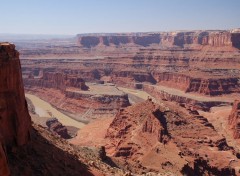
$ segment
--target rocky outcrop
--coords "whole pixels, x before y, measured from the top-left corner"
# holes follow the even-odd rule
[[[233,131],[233,136],[235,139],[239,139],[240,137],[240,100],[235,100],[233,104],[232,110],[229,116],[228,122],[230,127]]]
[[[156,79],[158,84],[170,87],[177,88],[186,92],[194,92],[202,94],[214,96],[219,95],[240,92],[240,82],[238,77],[220,78],[215,78],[212,76],[213,78],[204,78],[204,74],[202,78],[200,77],[202,76],[196,77],[194,77],[194,72],[192,76],[179,73],[178,73],[162,72],[164,73],[160,73],[153,75]]]
[[[144,140],[144,137],[151,136],[151,142],[147,144],[149,145],[144,147],[150,147],[158,142],[166,143],[170,137],[167,128],[166,123],[166,119],[156,105],[149,99],[145,102],[134,107],[130,107],[129,109],[124,110],[120,110],[109,127],[106,134],[106,138],[112,138],[111,150],[114,150],[113,156],[119,157],[121,156],[126,157],[130,157],[135,154],[137,150],[143,147],[138,143],[138,137],[140,137]],[[139,135],[133,137],[131,145],[127,140],[120,140],[126,138],[130,135],[131,132]],[[133,119],[131,113],[136,114]],[[142,141],[142,143],[146,143],[145,141]]]
[[[77,92],[71,91],[66,91],[65,94],[66,98],[81,99],[92,99],[90,100],[95,101],[104,104],[109,104],[110,105],[111,103],[123,108],[124,107],[126,107],[130,105],[129,103],[128,96],[127,94],[117,95],[101,95],[85,94]]]
[[[25,98],[24,94],[23,83],[21,75],[21,68],[19,58],[19,53],[15,49],[15,45],[8,43],[0,43],[0,105],[0,157],[0,175],[9,175],[8,169],[6,167],[6,149],[10,151],[12,147],[20,146],[25,144],[29,141],[30,137],[29,132],[31,125],[31,120],[29,115]]]
[[[175,34],[174,40],[174,44],[179,46],[183,46],[186,44],[192,44],[207,45],[216,47],[229,46],[233,46],[232,40],[232,36],[231,32],[227,31],[207,31],[203,32],[201,31],[199,32],[180,32]]]
[[[199,158],[194,161],[193,169],[188,164],[184,166],[182,170],[182,174],[187,175],[213,175],[217,176],[228,175],[232,175],[232,176],[236,175],[236,171],[235,170],[231,168],[226,166],[227,167],[219,168],[212,166],[209,165],[208,161],[207,161],[202,158]]]
[[[172,93],[172,92],[161,89],[160,90],[158,86],[148,85],[142,85],[142,89],[147,92],[151,95],[157,99],[161,99],[165,101],[170,101],[179,103],[179,104],[184,106],[185,108],[197,110],[209,111],[211,107],[218,106],[222,104],[230,105],[230,102],[224,101],[203,100],[197,99],[193,96],[194,97],[188,97],[180,94]]]
[[[105,137],[109,141],[106,145],[106,150],[107,154],[122,162],[124,166],[134,172],[140,173],[138,172],[149,170],[160,173],[167,169],[169,171],[175,173],[181,172],[190,175],[202,175],[206,174],[215,175],[221,175],[221,173],[229,175],[234,175],[236,171],[237,167],[240,162],[234,154],[235,152],[233,148],[228,146],[226,139],[219,135],[210,122],[206,118],[195,113],[188,113],[187,110],[161,106],[154,104],[150,99],[145,102],[137,104],[120,111],[113,120],[108,129]],[[229,162],[230,157],[235,163],[230,165]]]
[[[231,38],[232,34],[229,32],[217,32],[219,33],[215,32],[217,33],[210,33],[210,35],[208,36],[204,36],[202,40],[202,42],[207,42],[208,45],[213,46],[219,47],[222,46],[233,46],[232,37]]]
[[[29,74],[28,79],[26,76],[24,79],[24,85],[27,86],[37,86],[42,88],[46,87],[47,88],[53,88],[58,89],[64,91],[66,90],[66,87],[72,87],[77,88],[81,90],[88,90],[88,88],[86,85],[84,80],[80,77],[78,75],[66,74],[62,72],[43,72],[43,73],[42,77],[38,77],[34,78],[35,77],[30,77],[31,73]]]
[[[112,84],[99,84],[91,83],[93,84],[88,83],[89,90],[87,91],[81,90],[77,88],[71,87],[66,87],[66,90],[63,91],[55,88],[51,88],[38,86],[35,85],[25,86],[27,92],[35,95],[50,103],[52,105],[56,107],[75,119],[80,121],[87,122],[92,121],[93,119],[110,116],[114,116],[120,108],[126,107],[130,105],[128,95],[124,93],[118,89]]]
[[[191,79],[191,81],[187,89],[186,88],[186,92],[197,92],[201,94],[212,95],[219,95],[232,93],[236,93],[240,92],[240,85],[239,78],[235,77],[237,78],[220,78],[216,79],[212,78],[208,79],[200,79],[202,78],[196,79]]]
[[[60,123],[57,118],[52,118],[46,121],[46,125],[48,126],[48,130],[60,136],[65,139],[68,139],[72,137],[68,134],[68,132],[67,128]]]
[[[156,81],[151,74],[151,73],[144,72],[140,72],[134,71],[135,72],[128,70],[130,71],[116,71],[112,73],[111,77],[113,81],[113,82],[117,83],[122,80],[126,79],[130,80],[129,79],[137,83],[138,82],[146,82],[154,84],[156,83]]]

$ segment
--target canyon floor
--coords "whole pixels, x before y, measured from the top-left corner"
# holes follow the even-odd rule
[[[100,148],[101,146],[105,146],[107,154],[116,165],[126,171],[131,170],[132,173],[142,174],[146,172],[159,173],[166,175],[170,174],[177,175],[181,175],[183,167],[189,163],[193,162],[196,154],[179,155],[179,153],[184,153],[185,150],[193,151],[205,157],[207,156],[208,160],[216,162],[216,164],[211,165],[214,169],[214,165],[219,166],[219,162],[225,163],[233,160],[237,163],[230,164],[237,170],[239,169],[237,159],[232,153],[231,148],[232,146],[235,153],[240,153],[239,146],[240,141],[233,138],[231,132],[228,131],[227,120],[228,116],[231,110],[231,106],[222,104],[224,105],[212,107],[208,113],[201,110],[197,111],[204,117],[200,124],[207,121],[206,126],[204,124],[202,127],[198,126],[199,122],[194,119],[199,117],[192,117],[191,124],[196,126],[192,128],[206,128],[206,129],[202,129],[196,133],[194,131],[190,132],[192,127],[185,126],[183,131],[182,127],[179,130],[184,132],[179,136],[187,135],[183,138],[189,138],[192,140],[196,138],[197,143],[192,141],[190,146],[186,142],[184,139],[184,143],[176,144],[178,140],[174,141],[173,139],[169,140],[166,144],[155,144],[152,149],[148,148],[150,153],[145,156],[136,163],[141,164],[136,166],[135,160],[131,161],[133,156],[124,156],[123,158],[115,155],[116,149],[111,148],[112,138],[105,138],[114,119],[114,117],[103,117],[93,121],[83,127],[77,132],[76,137],[69,140],[69,143],[78,146],[90,148]],[[130,101],[132,99],[133,105],[138,106],[137,111],[142,112],[139,108],[144,109],[147,111],[152,110],[150,107],[146,109],[147,104],[144,104],[145,101],[149,101],[149,98],[164,109],[172,113],[175,113],[182,118],[185,116],[189,116],[189,111],[184,108],[180,108],[178,103],[164,100],[156,100],[150,95],[144,91],[127,88],[118,87],[118,89],[128,93]],[[142,132],[132,131],[132,136],[130,140],[124,137],[124,140],[130,142],[127,146],[131,143],[134,143],[133,136],[138,135]],[[216,135],[211,137],[212,142],[209,143],[209,137],[205,138],[208,132]],[[139,115],[131,113],[137,113],[130,110],[129,114],[131,118],[135,118]],[[176,127],[169,126],[168,130],[172,129],[171,135],[175,134]],[[151,141],[151,140],[144,144],[145,139],[141,139],[140,146],[142,147]],[[224,147],[230,146],[230,149],[217,149],[226,145],[224,139],[228,145]],[[203,146],[202,142],[210,146],[211,146],[209,150],[208,147],[203,150]],[[156,159],[156,150],[161,153]],[[200,146],[194,149],[190,149],[196,144]],[[124,122],[132,125],[136,122]],[[218,155],[221,155],[221,162],[218,158]],[[32,114],[33,119],[39,119],[39,116],[34,118]],[[143,152],[144,154],[147,150],[145,148]],[[213,150],[215,154],[211,157]],[[184,119],[181,123],[186,123]],[[203,135],[200,131],[205,131]],[[153,138],[150,132],[150,138]],[[150,119],[148,123],[152,123]],[[214,128],[213,132],[209,132]],[[186,145],[186,149],[182,144]],[[159,162],[159,166],[155,164]],[[186,129],[189,134],[186,134]],[[174,155],[173,151],[177,152]],[[206,99],[210,99],[207,96]],[[147,112],[143,112],[145,115]],[[167,119],[168,122],[171,119]],[[39,123],[36,120],[35,123]],[[134,127],[138,129],[138,126]],[[211,167],[206,165],[205,167]],[[126,128],[127,124],[124,125]],[[214,140],[216,140],[214,145]],[[177,132],[178,136],[179,132]]]

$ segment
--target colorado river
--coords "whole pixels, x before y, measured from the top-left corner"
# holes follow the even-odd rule
[[[25,94],[26,97],[31,100],[32,104],[34,105],[36,114],[39,115],[39,118],[44,117],[50,117],[48,118],[54,117],[58,119],[63,125],[68,126],[73,126],[77,128],[81,128],[86,125],[85,124],[75,120],[67,116],[56,109],[49,104],[48,102],[44,101],[36,96],[34,95],[29,94]]]

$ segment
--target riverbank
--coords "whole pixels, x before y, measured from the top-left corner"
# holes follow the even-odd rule
[[[28,94],[26,92],[25,96],[29,99],[30,99],[35,109],[36,114],[40,117],[38,118],[49,118],[54,117],[58,119],[63,125],[68,126],[72,126],[81,129],[85,124],[81,122],[77,121],[66,115],[61,112],[55,108],[53,107],[47,102],[34,95]]]

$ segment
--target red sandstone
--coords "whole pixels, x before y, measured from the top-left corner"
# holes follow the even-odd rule
[[[9,175],[9,172],[7,168],[6,159],[6,149],[8,149],[26,144],[29,140],[30,136],[29,133],[31,121],[28,111],[26,102],[24,94],[23,85],[21,74],[21,68],[19,58],[19,53],[15,50],[15,46],[13,44],[5,43],[0,43],[0,157],[0,171],[1,175]]]
[[[239,100],[235,100],[233,106],[232,110],[229,116],[228,122],[230,126],[233,131],[233,136],[235,139],[239,139],[240,137],[240,102]]]

